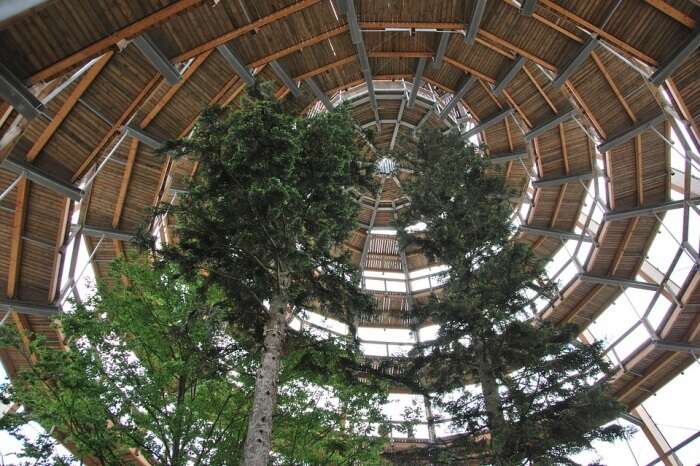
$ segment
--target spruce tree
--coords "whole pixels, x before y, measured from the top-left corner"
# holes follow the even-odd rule
[[[600,427],[622,413],[622,406],[606,395],[606,384],[601,378],[608,374],[609,366],[602,355],[600,344],[584,345],[575,341],[580,330],[574,325],[554,326],[535,317],[530,310],[528,291],[551,296],[554,285],[546,280],[543,260],[537,258],[527,246],[511,239],[509,192],[498,169],[490,166],[482,148],[466,143],[454,132],[444,135],[434,130],[424,132],[415,144],[404,145],[400,163],[414,171],[414,178],[403,186],[411,201],[410,208],[403,210],[397,224],[402,248],[420,246],[429,257],[449,266],[446,284],[441,294],[415,310],[418,321],[440,324],[437,338],[418,346],[413,352],[414,363],[404,374],[404,382],[429,396],[448,413],[453,427],[465,434],[430,452],[434,461],[459,464],[475,455],[484,463],[497,465],[532,464],[569,464],[567,456],[589,447],[592,440],[613,440],[625,434],[617,425]],[[408,228],[421,222],[425,224],[424,230]],[[476,382],[478,389],[465,387]]]
[[[357,167],[361,166],[354,127],[347,111],[342,109],[308,118],[300,117],[284,110],[279,102],[262,92],[245,99],[239,109],[210,108],[203,113],[191,138],[170,143],[163,149],[175,155],[186,154],[198,163],[198,170],[189,190],[169,212],[176,217],[178,244],[165,250],[164,255],[180,264],[183,271],[190,274],[205,273],[225,291],[234,312],[231,317],[237,340],[250,347],[260,347],[261,356],[245,446],[244,464],[248,466],[266,466],[269,461],[281,358],[289,348],[288,323],[293,316],[307,309],[321,310],[348,324],[353,333],[358,314],[372,312],[374,302],[359,289],[359,275],[345,255],[337,255],[337,247],[356,227],[359,206],[352,194],[352,188],[369,183]]]

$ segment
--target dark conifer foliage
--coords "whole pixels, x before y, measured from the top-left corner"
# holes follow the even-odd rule
[[[189,190],[169,212],[176,216],[178,244],[163,251],[166,257],[177,262],[187,274],[205,273],[224,290],[235,312],[231,316],[239,341],[254,346],[262,342],[262,353],[246,448],[245,465],[267,465],[281,356],[287,351],[288,320],[303,309],[317,309],[347,323],[353,331],[357,315],[373,312],[373,300],[359,290],[359,274],[345,255],[335,255],[336,247],[355,229],[359,207],[352,193],[352,189],[369,183],[359,168],[361,155],[357,148],[355,130],[347,112],[342,109],[308,118],[299,117],[285,111],[278,101],[259,91],[253,98],[245,98],[239,109],[210,108],[203,113],[191,138],[170,143],[163,149],[171,153],[187,155],[198,162],[198,172]]]
[[[579,331],[575,325],[555,326],[537,319],[530,309],[530,297],[535,291],[551,297],[554,288],[544,275],[544,261],[536,257],[526,245],[511,240],[509,193],[497,168],[489,165],[482,148],[467,144],[455,133],[444,134],[430,129],[423,133],[415,144],[404,145],[400,161],[414,172],[414,178],[403,187],[411,199],[411,206],[403,211],[397,223],[402,248],[418,244],[434,259],[449,266],[443,292],[415,310],[420,322],[440,323],[437,339],[423,344],[414,350],[414,364],[404,375],[404,383],[432,397],[452,420],[452,425],[465,434],[432,452],[433,461],[457,464],[476,454],[484,463],[500,465],[525,464],[569,464],[567,456],[589,447],[592,440],[613,440],[625,434],[617,425],[600,427],[623,412],[621,406],[606,395],[606,386],[602,379],[610,370],[598,344],[585,345],[575,341]],[[426,229],[418,231],[408,228],[421,222]],[[477,384],[478,389],[462,388],[469,382]]]

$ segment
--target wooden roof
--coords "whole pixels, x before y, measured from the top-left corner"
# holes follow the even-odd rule
[[[134,0],[118,3],[53,0],[0,25],[0,62],[42,99],[59,90],[46,104],[45,115],[28,122],[0,100],[0,158],[24,163],[62,185],[73,186],[90,177],[119,139],[126,122],[164,140],[188,134],[201,110],[211,103],[235,104],[245,85],[215,48],[231,42],[244,63],[261,77],[278,83],[280,96],[292,97],[268,64],[276,59],[295,80],[313,79],[328,95],[363,84],[362,68],[345,19],[331,0],[278,0],[268,1]],[[652,71],[667,60],[689,39],[700,9],[683,0],[660,2],[616,1],[538,0],[534,15],[525,17],[511,0],[489,2],[474,45],[465,44],[462,33],[473,6],[472,0],[354,1],[374,80],[411,84],[419,59],[434,57],[442,34],[451,34],[441,66],[427,65],[422,79],[439,93],[455,93],[467,73],[479,78],[461,101],[475,121],[484,122],[508,107],[515,113],[480,132],[492,155],[528,150],[524,163],[509,161],[504,169],[512,185],[521,188],[535,166],[534,179],[566,181],[531,188],[533,201],[526,218],[529,226],[571,232],[577,224],[589,183],[565,178],[591,174],[597,162],[592,134],[602,143],[664,112],[659,89],[649,84],[635,68]],[[76,208],[86,226],[132,233],[147,216],[147,208],[162,200],[171,200],[195,169],[191,162],[156,157],[148,146],[127,137],[100,171],[78,205],[48,186],[23,178],[0,204],[0,285],[9,299],[45,306],[53,304],[58,294],[70,218]],[[669,148],[656,133],[669,137],[670,125],[662,121],[604,154],[610,211],[662,204],[670,199]],[[605,221],[597,234],[595,246],[584,267],[589,274],[633,280],[660,225],[654,216]],[[641,349],[619,377],[620,398],[634,406],[692,361],[688,354],[655,349],[651,343]],[[617,287],[576,279],[566,288],[545,314],[556,322],[573,321],[586,326],[621,293]],[[687,122],[696,141],[700,134],[700,54],[695,50],[665,84],[674,99],[675,111]],[[663,334],[673,341],[698,344],[697,265],[688,284],[688,304],[670,312]],[[380,98],[378,108],[382,129],[376,143],[390,146],[394,128],[407,135],[431,108],[429,100],[404,111],[398,124],[401,100]],[[171,87],[129,40],[146,32],[169,60],[179,66],[183,78]],[[110,261],[128,246],[124,241],[86,237],[97,276],[106,274]],[[367,245],[370,269],[402,271],[401,259],[390,240]],[[388,179],[374,226],[388,226],[401,203],[400,180]],[[602,40],[559,90],[549,83],[578,53],[589,31]],[[377,296],[384,313],[375,325],[406,326],[399,315],[407,296],[388,292]],[[364,198],[360,222],[364,224],[346,243],[359,264],[376,200]],[[15,324],[46,335],[59,346],[60,338],[46,315],[13,313]],[[561,246],[559,239],[528,233],[518,236],[543,256],[552,256]],[[490,87],[506,74],[520,55],[527,62],[498,97]],[[579,116],[551,127],[528,142],[524,135],[573,108]],[[361,126],[375,121],[369,99],[352,109]],[[405,257],[409,271],[429,265],[417,250]],[[2,349],[2,360],[11,372],[23,364],[13,352]],[[17,176],[0,166],[0,193],[10,186]],[[72,74],[95,58],[95,62],[74,80]],[[316,99],[306,93],[299,100],[304,108]],[[440,119],[430,115],[426,125],[441,126]]]

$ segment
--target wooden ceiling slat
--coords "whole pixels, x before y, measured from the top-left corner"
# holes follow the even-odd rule
[[[10,252],[9,265],[8,269],[6,294],[8,298],[15,298],[18,290],[20,268],[22,252],[22,237],[26,221],[29,195],[31,184],[26,177],[20,181],[16,187],[15,211],[11,230],[10,241]]]
[[[534,85],[541,97],[542,97],[554,114],[558,114],[558,111],[556,107],[545,91],[543,89],[529,70],[528,71],[527,65],[523,65],[523,70],[530,81]]]
[[[672,18],[685,26],[690,29],[694,29],[696,22],[693,18],[678,10],[671,5],[665,1],[661,0],[645,0],[646,3],[652,6],[661,12]]]
[[[121,182],[112,220],[112,228],[118,228],[125,203],[130,181],[137,155],[139,143],[138,139],[132,138],[127,160]]]
[[[570,174],[569,158],[568,153],[566,137],[565,132],[565,128],[564,124],[559,124],[559,135],[561,146],[562,152],[561,150],[564,166],[566,176]]]
[[[602,139],[607,139],[607,133],[604,129],[591,110],[588,105],[570,81],[566,81],[565,86],[570,92],[574,99],[583,110],[590,121],[598,132]]]
[[[598,68],[610,87],[625,110],[627,114],[634,124],[637,122],[637,119],[626,100],[615,83],[607,69],[601,60],[595,52],[591,52],[591,56],[595,63]]]
[[[38,156],[53,135],[77,103],[82,95],[89,87],[114,55],[114,51],[108,51],[87,71],[73,91],[46,128],[32,146],[26,156],[27,162],[33,162]]]
[[[197,70],[207,59],[214,49],[205,52],[197,57],[190,65],[182,76],[182,78],[174,85],[170,86],[164,96],[160,100],[143,119],[140,124],[140,128],[144,129],[153,121],[160,112],[194,74]]]
[[[201,0],[179,0],[161,9],[106,37],[62,59],[56,63],[32,75],[28,80],[32,83],[50,79],[63,73],[71,67],[98,54],[102,53],[110,47],[116,45],[119,41],[136,36],[158,23],[163,22],[189,8],[203,2]]]
[[[540,0],[540,3],[560,15],[570,20],[576,24],[588,30],[609,41],[620,48],[646,63],[653,66],[657,66],[658,62],[656,60],[622,40],[605,31],[572,12],[568,10],[564,7],[551,0]]]
[[[161,79],[160,75],[155,75],[134,99],[108,132],[102,139],[98,145],[94,148],[75,173],[71,180],[74,183],[82,177],[100,154],[103,148],[109,144],[121,130],[121,128],[128,120],[140,105],[149,97],[151,92],[156,86]]]
[[[174,57],[174,62],[181,62],[213,49],[218,46],[226,43],[236,38],[254,31],[272,23],[283,19],[318,3],[322,0],[300,0],[300,1],[281,9],[228,33],[224,34],[197,47]]]

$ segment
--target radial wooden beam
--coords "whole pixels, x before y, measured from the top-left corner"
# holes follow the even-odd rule
[[[696,21],[690,16],[677,9],[664,0],[645,0],[646,3],[690,29],[693,29],[696,25]]]
[[[530,71],[527,66],[523,66],[523,70],[530,81],[537,90],[539,94],[545,101],[553,113],[557,114],[558,112],[557,108],[551,99],[544,90],[535,77]]]
[[[558,321],[559,324],[563,324],[568,323],[577,318],[580,311],[586,307],[590,301],[596,297],[605,287],[602,285],[596,284],[591,289],[582,299],[578,301],[576,305],[568,312],[566,314],[563,318]],[[551,314],[554,308],[553,307],[548,310],[551,312],[545,313],[544,319],[547,319],[547,314]]]
[[[633,380],[622,388],[614,393],[615,398],[619,400],[623,400],[631,395],[635,391],[638,389],[651,378],[655,377],[660,372],[665,369],[667,365],[675,359],[680,354],[673,352],[667,352],[652,366],[643,373],[637,375],[637,378]]]
[[[16,297],[18,289],[22,251],[22,238],[27,215],[28,202],[30,187],[30,181],[25,177],[19,183],[16,188],[15,210],[11,228],[9,249],[10,249],[7,279],[6,294],[8,298],[12,298]]]
[[[201,54],[216,47],[227,43],[236,38],[257,30],[272,23],[283,19],[291,15],[301,11],[321,2],[321,0],[301,0],[232,31],[226,33],[178,55],[172,60],[176,62],[181,62]],[[256,67],[259,65],[251,65],[251,67]],[[275,57],[270,60],[275,59],[280,57]]]
[[[595,52],[591,52],[591,57],[618,100],[633,123],[637,123],[637,119],[627,101],[615,83],[607,68],[599,57]]]
[[[34,83],[51,79],[63,73],[71,67],[90,58],[105,52],[110,47],[115,45],[122,40],[136,36],[159,23],[163,22],[191,7],[202,3],[202,0],[179,0],[141,19],[78,51],[37,72],[29,78],[30,82]]]
[[[261,58],[256,60],[248,65],[250,68],[258,68],[269,63],[274,60],[278,60],[286,56],[303,49],[308,48],[316,44],[320,43],[344,33],[348,31],[348,27],[344,25],[314,36],[292,45],[279,50]]]
[[[639,225],[639,218],[634,218],[628,222],[623,239],[618,246],[614,256],[609,266],[607,275],[611,276],[615,275],[621,263],[627,249],[634,236],[635,231]]]
[[[112,220],[112,228],[118,228],[120,223],[121,217],[127,196],[129,185],[135,162],[138,150],[139,142],[137,139],[132,139],[128,154],[127,160],[121,182]]]
[[[357,55],[353,53],[353,54],[349,56],[316,68],[310,70],[294,77],[295,81],[304,81],[309,78],[317,76],[333,69],[336,69],[352,63],[356,63],[358,59]]]
[[[550,119],[544,122],[538,126],[534,128],[524,135],[527,142],[538,136],[551,129],[556,127],[560,124],[574,117],[577,112],[576,109],[570,109],[570,110],[559,113]]]
[[[566,175],[570,175],[570,168],[567,143],[565,128],[565,124],[561,123],[559,125],[559,134],[562,153],[562,158],[564,165],[564,170]]]
[[[146,85],[132,101],[110,129],[91,152],[71,178],[71,182],[75,183],[82,176],[83,176],[99,155],[104,147],[106,147],[117,135],[122,127],[136,110],[147,98],[160,80],[160,76],[156,74]]]
[[[575,24],[593,33],[615,45],[649,65],[656,66],[658,61],[632,46],[628,43],[616,37],[591,23],[575,13],[560,5],[552,0],[539,0],[541,4],[561,16],[571,21]]]
[[[109,51],[96,61],[85,74],[73,91],[68,97],[57,113],[53,116],[51,121],[34,143],[26,155],[27,161],[32,162],[37,158],[40,153],[85,92],[90,86],[114,55],[114,51]]]
[[[524,56],[529,60],[542,66],[552,71],[557,72],[558,68],[552,63],[540,57],[497,35],[480,28],[476,41],[485,46],[510,59],[514,58],[516,54]],[[364,29],[389,29],[394,28],[415,29],[428,28],[433,27],[439,29],[458,31],[463,30],[463,24],[459,23],[429,23],[410,21],[376,22],[368,22],[364,21],[359,24]]]
[[[196,72],[199,68],[207,59],[213,50],[209,50],[196,58],[190,65],[177,83],[168,88],[167,92],[163,96],[158,102],[144,118],[139,125],[142,129],[146,128],[156,117],[159,113]]]

